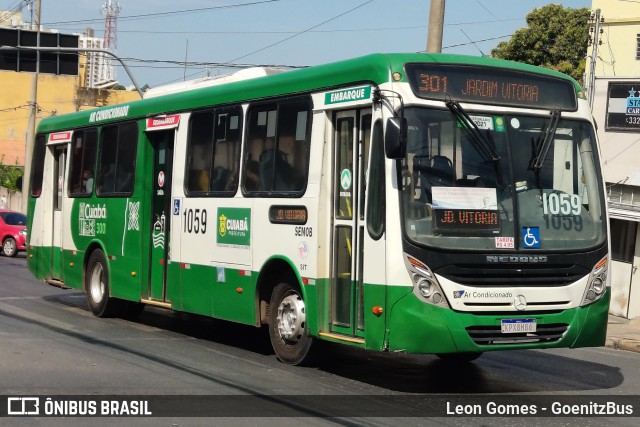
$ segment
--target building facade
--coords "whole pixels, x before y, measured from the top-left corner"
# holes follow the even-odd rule
[[[586,82],[590,97],[602,152],[603,170],[609,196],[612,255],[612,296],[610,313],[629,318],[640,316],[640,229],[640,120],[640,3],[611,0],[593,0],[592,7],[594,14],[599,10],[599,22],[592,22],[591,43],[588,53]]]
[[[137,91],[107,90],[118,82],[114,81],[109,82],[104,78],[116,78],[111,64],[104,61],[104,55],[88,55],[80,54],[74,69],[66,74],[39,73],[38,78],[36,106],[37,106],[36,123],[43,117],[131,101],[139,98]],[[11,71],[11,61],[15,61],[16,54],[2,52],[0,63],[5,65],[4,69],[0,69],[0,161],[5,164],[24,166],[27,127],[31,110],[31,90],[34,73],[19,65]],[[29,25],[24,23],[20,13],[0,12],[0,29],[5,36],[11,36],[11,31],[30,30]],[[102,48],[104,44],[100,39],[85,35],[77,36],[80,47]],[[44,34],[58,34],[54,31],[41,29]],[[104,66],[111,67],[111,72],[104,72]]]

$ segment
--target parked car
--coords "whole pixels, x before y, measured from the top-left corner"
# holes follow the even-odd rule
[[[27,220],[25,215],[19,212],[6,209],[0,209],[0,241],[2,244],[1,251],[6,256],[12,257],[16,256],[19,251],[26,251],[26,239],[27,233],[26,226]]]

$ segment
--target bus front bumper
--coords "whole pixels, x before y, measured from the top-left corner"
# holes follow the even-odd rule
[[[540,348],[579,347],[590,347],[601,346],[605,344],[610,294],[609,288],[601,299],[587,306],[550,313],[526,313],[482,314],[458,312],[424,303],[411,293],[402,298],[394,305],[390,315],[388,333],[388,351],[401,351],[411,353],[435,353],[476,352]],[[561,332],[566,327],[560,338],[547,340],[540,334],[531,334],[516,341],[512,341],[516,334],[504,334],[500,333],[501,319],[535,319],[538,331],[560,328]],[[482,343],[472,338],[473,328],[494,331],[490,341]]]

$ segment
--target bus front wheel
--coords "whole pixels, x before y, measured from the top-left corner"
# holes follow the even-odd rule
[[[288,364],[299,365],[309,361],[313,339],[308,333],[305,303],[299,290],[286,283],[281,283],[274,288],[271,297],[269,315],[269,330],[270,340],[277,357],[281,361]]]
[[[111,317],[114,313],[116,302],[114,299],[109,297],[109,278],[105,256],[101,249],[92,252],[88,262],[85,277],[85,289],[89,306],[94,315],[101,317]]]

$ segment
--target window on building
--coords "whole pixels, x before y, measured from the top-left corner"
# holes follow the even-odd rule
[[[635,251],[635,245],[637,229],[637,222],[614,219],[610,220],[611,237],[612,259],[616,261],[632,263]]]
[[[103,127],[101,137],[100,156],[97,180],[97,192],[99,196],[119,196],[130,195],[133,191],[138,135],[137,124],[133,122],[116,125],[112,125]]]
[[[640,34],[637,34],[636,41],[636,60],[640,60]]]

